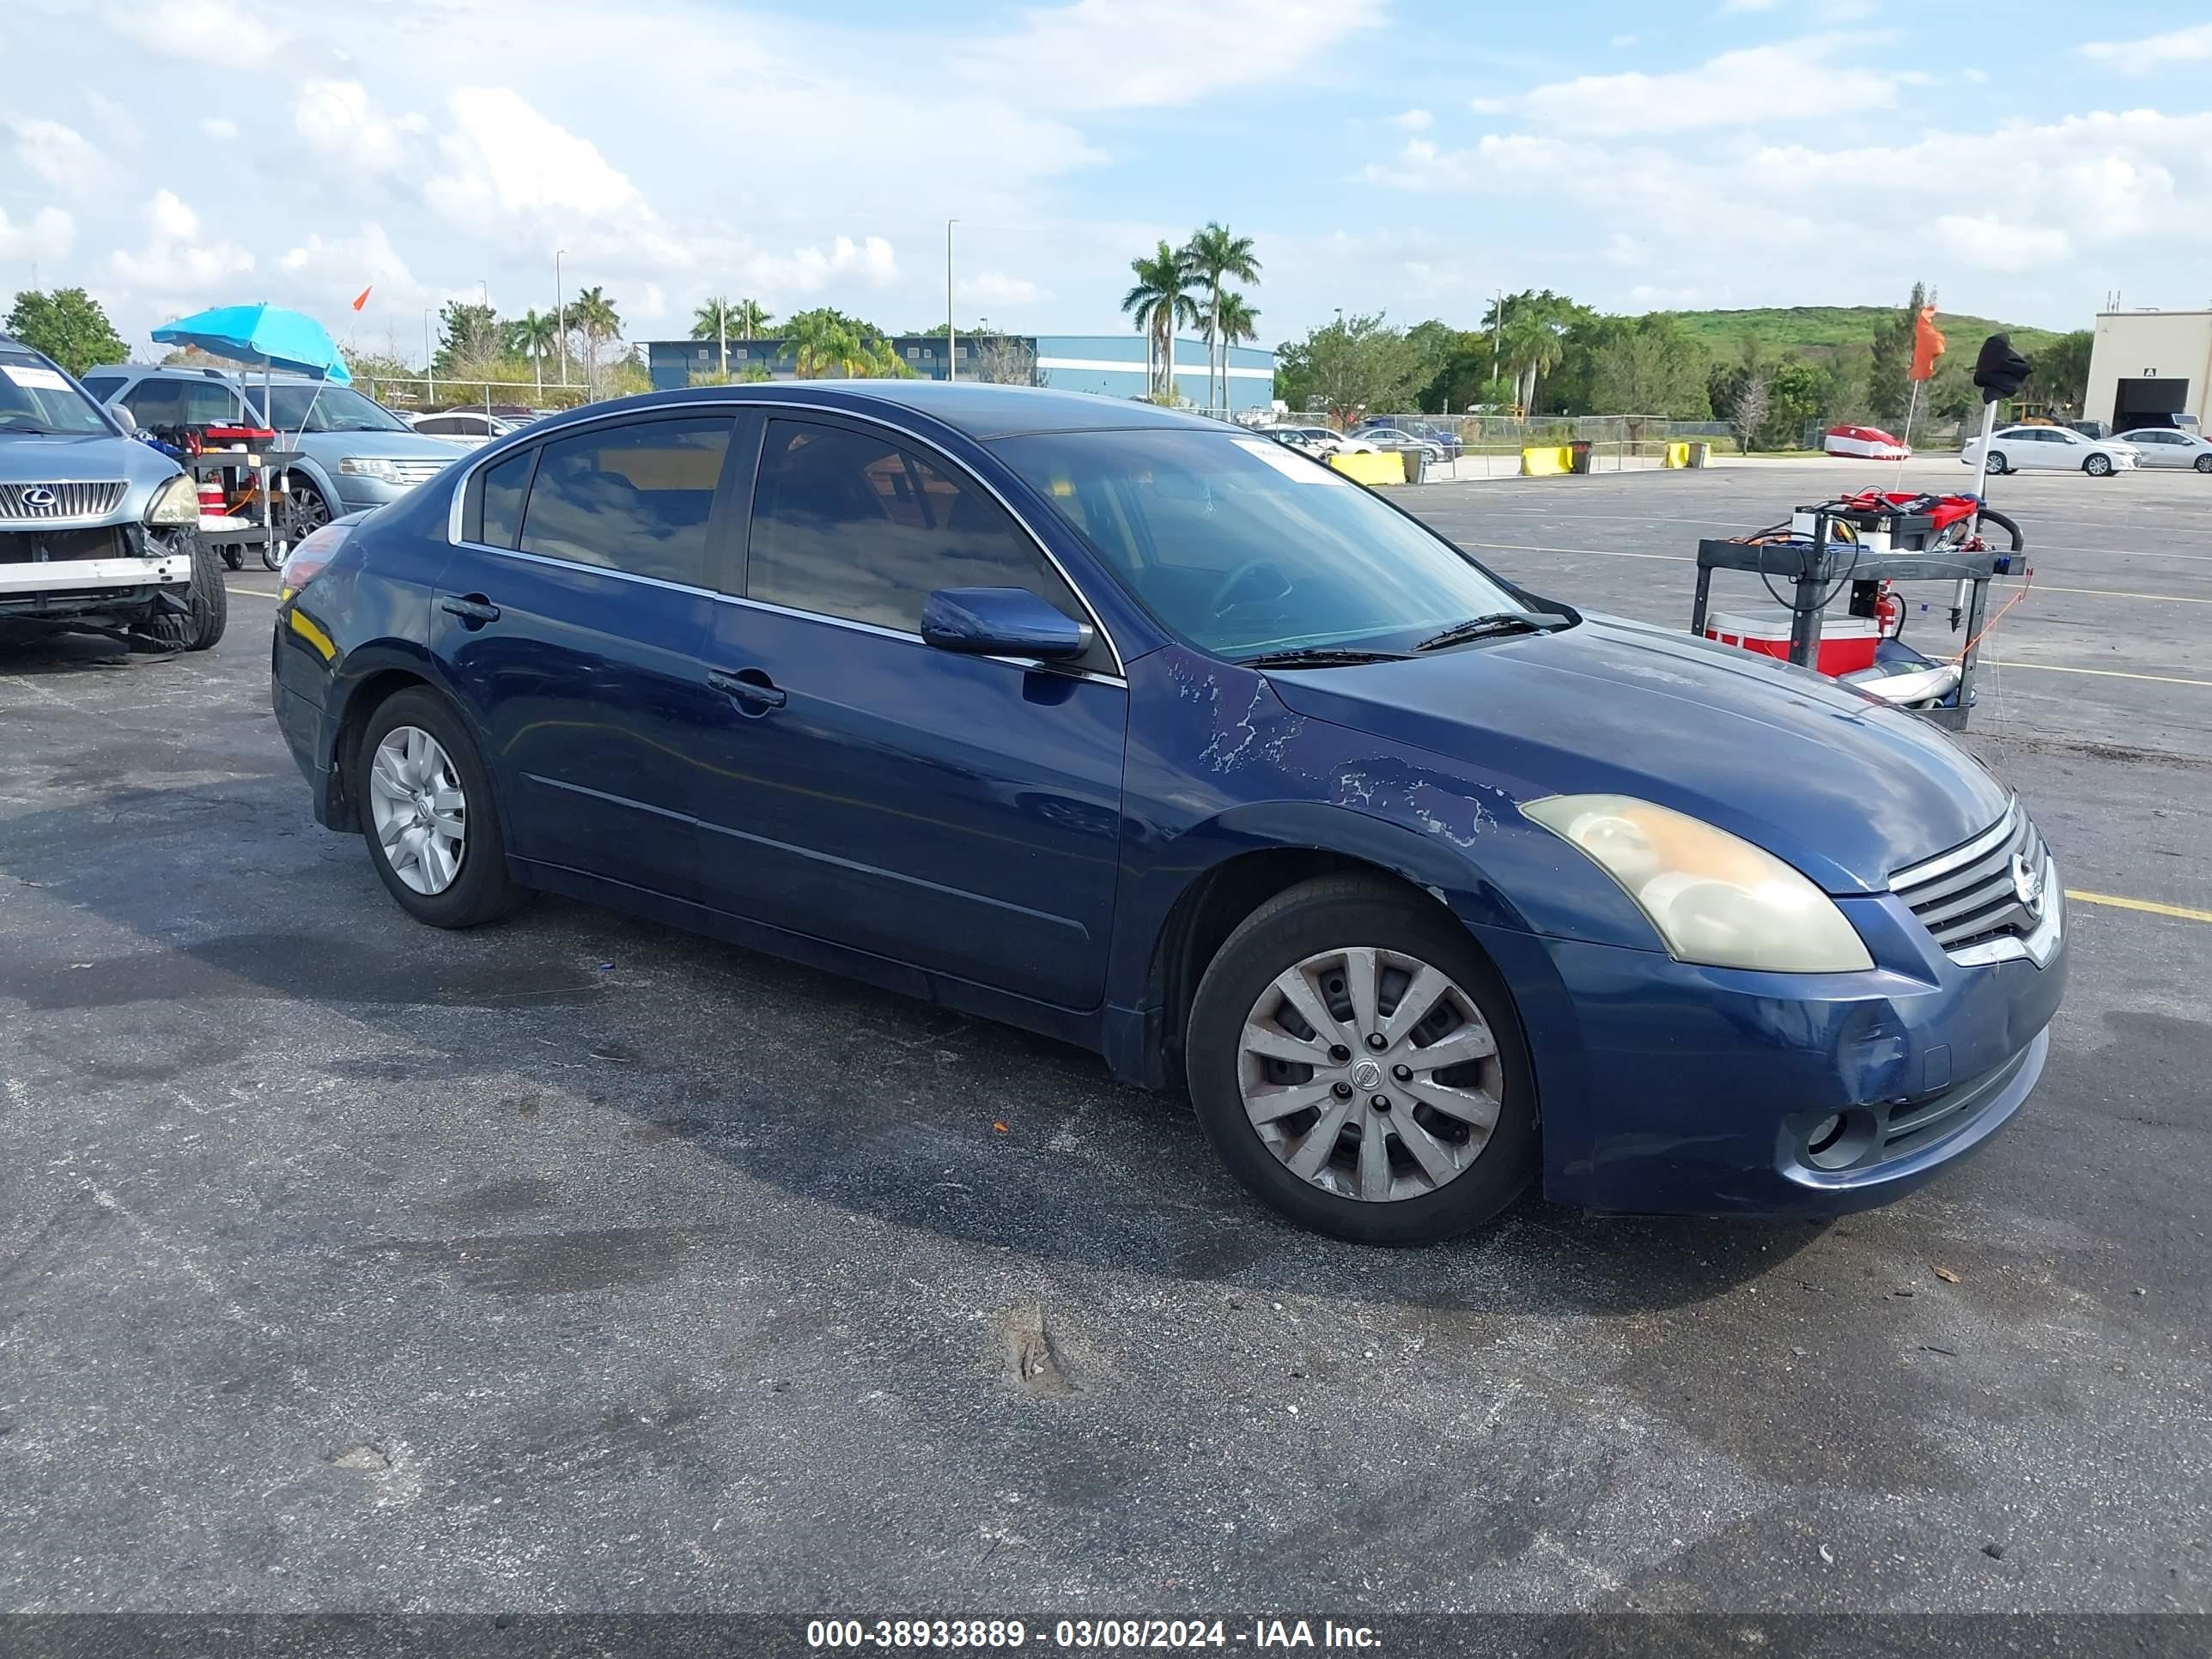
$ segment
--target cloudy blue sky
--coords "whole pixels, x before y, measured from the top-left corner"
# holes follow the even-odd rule
[[[706,294],[755,295],[775,312],[830,302],[897,330],[942,319],[945,218],[957,216],[960,320],[1048,332],[1114,329],[1131,254],[1218,217],[1259,243],[1262,340],[1291,337],[1339,307],[1474,322],[1491,289],[1548,285],[1606,308],[1891,301],[1925,277],[1948,307],[2050,326],[2081,326],[2112,289],[2130,304],[2212,305],[2212,13],[2203,7],[1796,0],[1496,7],[1443,0],[1068,0],[1026,5],[878,0],[7,0],[1,18],[0,295],[37,280],[91,289],[131,339],[187,307],[258,297],[303,306],[368,343],[420,355],[422,308],[488,287],[502,313],[551,303],[556,246],[569,284],[604,285],[636,339],[680,332]],[[21,70],[97,64],[89,82]],[[343,307],[373,283],[362,319]]]

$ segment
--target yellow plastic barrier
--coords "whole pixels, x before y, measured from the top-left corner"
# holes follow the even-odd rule
[[[1405,461],[1402,453],[1338,453],[1329,457],[1329,465],[1359,483],[1370,485],[1401,484],[1406,482]]]
[[[1566,446],[1524,447],[1521,453],[1521,472],[1522,476],[1547,476],[1568,474],[1571,469],[1571,450]]]
[[[1686,441],[1668,442],[1666,447],[1662,462],[1663,468],[1687,468],[1691,464],[1691,445]]]

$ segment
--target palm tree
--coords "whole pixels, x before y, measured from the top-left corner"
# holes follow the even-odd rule
[[[728,373],[727,338],[734,321],[732,302],[724,297],[709,297],[696,312],[690,337],[696,340],[713,339],[717,342],[720,354],[720,372],[726,379]]]
[[[1510,313],[1503,330],[1502,348],[1506,366],[1516,376],[1519,386],[1519,402],[1525,411],[1533,412],[1537,384],[1541,375],[1557,367],[1565,352],[1561,333],[1553,319],[1538,306],[1524,305]]]
[[[741,338],[749,340],[765,329],[772,320],[771,315],[757,301],[744,297],[736,301],[730,310],[730,325],[738,329]]]
[[[532,358],[537,389],[542,398],[543,388],[542,359],[555,348],[558,330],[555,318],[531,309],[520,319],[512,319],[505,325],[508,350]]]
[[[1255,284],[1259,280],[1259,264],[1254,257],[1252,238],[1237,236],[1218,222],[1212,222],[1194,234],[1180,253],[1186,271],[1206,286],[1207,296],[1205,310],[1208,346],[1208,398],[1210,406],[1221,407],[1226,404],[1226,355],[1219,337],[1218,316],[1224,297],[1224,282],[1230,278]],[[1216,373],[1219,374],[1220,399],[1215,398]]]
[[[621,337],[622,322],[613,303],[598,285],[581,290],[568,307],[566,321],[569,329],[583,333],[586,343],[585,351],[586,398],[590,400],[601,340]]]
[[[834,373],[850,376],[870,358],[869,346],[860,331],[831,307],[818,307],[793,315],[786,324],[787,337],[795,350],[795,371],[800,378],[820,378]]]
[[[1218,334],[1220,356],[1220,407],[1225,410],[1231,403],[1227,386],[1229,351],[1233,345],[1255,339],[1258,312],[1250,306],[1245,295],[1234,290],[1223,290],[1209,307],[1209,321]]]
[[[1132,259],[1131,269],[1137,280],[1122,301],[1121,309],[1132,316],[1135,329],[1147,334],[1147,374],[1153,399],[1159,399],[1164,380],[1172,398],[1173,337],[1177,325],[1196,323],[1199,310],[1185,290],[1192,275],[1181,255],[1162,239],[1153,257]]]

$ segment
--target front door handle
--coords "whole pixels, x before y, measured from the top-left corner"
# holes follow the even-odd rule
[[[447,597],[441,599],[441,610],[461,618],[468,624],[480,625],[498,620],[501,615],[499,607],[490,603],[482,594],[459,597]]]
[[[787,693],[775,685],[763,671],[750,668],[732,673],[710,670],[707,677],[709,685],[738,701],[748,712],[758,714],[786,706]]]

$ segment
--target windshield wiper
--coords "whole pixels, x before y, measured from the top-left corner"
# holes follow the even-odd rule
[[[1418,642],[1413,649],[1424,652],[1501,633],[1524,631],[1548,632],[1571,626],[1569,618],[1552,613],[1516,611],[1493,613],[1457,623]]]
[[[1403,653],[1369,649],[1320,647],[1299,647],[1276,651],[1238,659],[1240,665],[1255,668],[1278,667],[1318,667],[1358,665],[1403,659]]]

